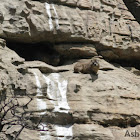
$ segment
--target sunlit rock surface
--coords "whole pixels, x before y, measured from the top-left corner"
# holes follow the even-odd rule
[[[109,140],[128,140],[128,137],[124,137],[128,129],[131,132],[140,132],[140,94],[139,96],[140,87],[140,29],[137,11],[133,12],[133,5],[125,1],[119,0],[109,1],[111,0],[74,0],[54,0],[50,1],[42,0],[11,0],[1,0],[0,5],[0,37],[4,39],[0,39],[0,96],[5,96],[10,97],[11,94],[15,94],[21,106],[29,102],[24,111],[30,114],[27,124],[36,124],[37,120],[42,120],[38,128],[47,130],[43,131],[32,130],[25,127],[17,139],[21,140]],[[76,62],[82,59],[89,59],[96,56],[100,64],[100,68],[97,74],[90,74],[74,73],[73,68]],[[17,132],[21,126],[13,126],[8,129],[6,134],[0,133],[0,139],[7,139]],[[19,114],[22,113],[22,109],[18,109]],[[132,3],[135,5],[139,8],[138,3]],[[30,96],[32,99],[30,103]]]
[[[95,44],[97,50],[101,52],[99,53],[106,58],[111,59],[124,59],[128,60],[135,59],[137,60],[140,59],[140,44],[139,46],[140,38],[140,28],[139,23],[135,20],[134,16],[130,12],[123,1],[121,0],[110,1],[106,0],[96,0],[92,1],[88,0],[72,1],[73,0],[63,1],[62,0],[56,1],[48,1],[42,0],[42,1],[20,0],[22,1],[16,0],[11,1],[7,0],[1,0],[0,11],[0,37],[4,38],[7,40],[11,41],[28,43],[45,42],[60,43],[65,42],[69,43],[74,42],[82,42],[87,43],[87,42]]]
[[[21,139],[25,139],[32,140],[36,139],[40,140],[49,139],[60,139],[65,140],[70,139],[92,139],[97,138],[101,140],[124,139],[124,136],[127,129],[132,130],[139,130],[140,117],[139,106],[140,102],[139,99],[140,83],[140,79],[139,75],[135,74],[130,68],[122,67],[117,64],[112,65],[112,64],[100,58],[98,58],[100,65],[100,70],[98,71],[98,75],[91,74],[81,74],[73,73],[73,67],[75,63],[63,66],[62,68],[68,69],[69,71],[62,72],[58,73],[42,73],[39,68],[42,62],[34,67],[26,67],[23,69],[24,62],[26,64],[25,60],[20,57],[13,51],[7,48],[5,44],[4,40],[1,40],[0,53],[0,69],[1,77],[0,88],[2,93],[8,95],[8,93],[13,92],[18,95],[20,104],[23,104],[29,100],[28,95],[32,96],[33,100],[28,104],[26,111],[33,112],[31,117],[38,119],[42,116],[44,116],[40,128],[43,126],[49,131],[42,131],[42,132],[30,130],[26,128],[22,131],[19,137]],[[9,134],[15,130],[15,131],[19,128],[14,127],[9,130]]]

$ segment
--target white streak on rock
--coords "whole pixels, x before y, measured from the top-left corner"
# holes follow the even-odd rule
[[[54,4],[52,4],[52,8],[54,9],[55,17],[56,15],[55,19],[56,25],[56,29],[59,29],[59,20],[57,12],[55,8]]]
[[[72,140],[73,134],[72,129],[72,125],[55,125],[55,129],[58,137],[58,140]]]
[[[52,83],[54,82],[50,80],[47,76],[43,75],[44,78],[47,85],[48,85],[47,90],[47,94],[51,100],[50,101],[51,103],[55,105],[54,99],[55,100],[56,100],[54,94],[51,93],[51,91],[55,90],[53,88],[56,86]]]
[[[41,99],[37,99],[37,101],[38,109],[43,110],[47,109],[46,102]],[[46,113],[44,112],[41,113],[42,115]]]
[[[60,76],[61,75],[57,73],[53,73],[47,76],[43,75],[44,78],[48,86],[47,91],[47,93],[50,99],[51,103],[53,103],[55,108],[54,107],[54,112],[63,112],[68,113],[68,112],[70,108],[67,102],[66,91],[67,93],[67,80],[66,80]]]
[[[53,30],[53,25],[52,21],[50,8],[50,3],[49,5],[46,1],[45,5],[46,11],[48,15],[49,19],[49,24],[50,30]]]
[[[51,140],[49,131],[41,131],[40,134],[41,132],[40,139],[41,140]],[[42,130],[48,130],[48,126],[44,123],[42,123],[39,125],[39,129]]]
[[[47,76],[43,75],[44,78],[47,85],[48,85],[47,89],[47,93],[50,99],[53,99],[51,100],[50,100],[53,105],[54,103],[54,112],[63,112],[68,113],[68,112],[70,108],[68,105],[67,100],[66,94],[67,90],[67,84],[68,84],[67,80],[64,79],[60,74],[56,73],[53,73]],[[73,136],[72,127],[72,125],[55,125],[54,128],[56,131],[57,139],[60,140],[72,140]],[[47,124],[43,123],[42,122],[39,126],[39,129],[45,130],[48,130],[47,131],[41,131],[40,134],[40,140],[50,140],[52,139],[49,131],[48,128]],[[34,72],[33,73],[35,76],[37,88],[37,96],[43,96],[41,90],[41,86],[38,75]],[[46,104],[43,100],[38,98],[37,101],[37,105],[40,110],[45,109],[47,108]],[[41,114],[43,114],[42,112]]]
[[[61,96],[61,98],[60,98],[58,103],[59,103],[59,106],[60,108],[64,108],[64,109],[69,110],[70,108],[67,102],[66,92],[67,93],[67,84],[68,84],[67,81],[64,79],[60,82],[60,75],[58,75],[57,83],[58,82],[58,88],[59,88],[59,92]],[[64,107],[65,107],[65,108]]]
[[[33,73],[35,76],[37,88],[37,97],[43,96],[42,95],[41,86],[38,76],[34,71]],[[41,99],[37,98],[37,106],[39,110],[43,110],[47,109],[47,107],[46,102],[45,102]],[[44,112],[43,112],[40,114],[44,114]]]
[[[37,88],[37,96],[41,96],[42,93],[40,89],[41,89],[41,85],[38,77],[36,73],[34,71],[33,73],[35,76]]]

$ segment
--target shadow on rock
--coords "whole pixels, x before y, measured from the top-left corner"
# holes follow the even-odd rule
[[[90,81],[91,79],[93,83],[97,78],[98,80],[98,74],[90,74],[91,78]]]

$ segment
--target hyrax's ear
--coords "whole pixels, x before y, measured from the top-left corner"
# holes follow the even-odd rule
[[[93,62],[93,59],[91,59],[90,62]]]
[[[99,63],[99,60],[95,59],[94,61],[95,63]]]

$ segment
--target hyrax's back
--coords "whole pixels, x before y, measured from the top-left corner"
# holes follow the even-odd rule
[[[74,71],[75,73],[82,72],[83,66],[82,62],[77,62],[74,67]]]

